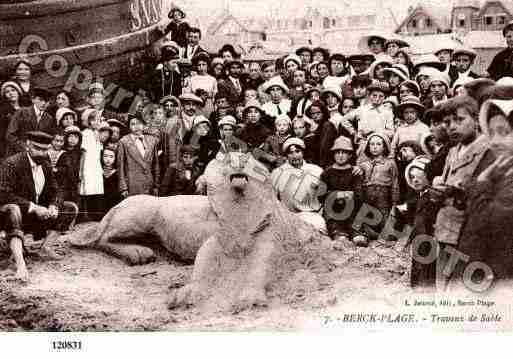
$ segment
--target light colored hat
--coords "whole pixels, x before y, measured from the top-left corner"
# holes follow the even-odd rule
[[[290,137],[284,142],[282,148],[284,153],[286,153],[289,147],[293,145],[294,145],[303,149],[304,151],[306,147],[304,142],[302,139],[295,137]]]
[[[464,86],[465,84],[470,83],[473,79],[474,78],[466,77],[460,77],[453,83],[452,90],[454,90],[458,87],[460,86]]]
[[[339,101],[342,101],[342,91],[340,87],[334,86],[330,86],[322,90],[321,94],[323,97],[330,93],[334,95],[338,98]]]
[[[375,78],[375,70],[378,65],[389,65],[386,67],[391,67],[394,62],[392,57],[389,56],[385,54],[379,54],[376,58],[375,60],[370,66],[368,70],[370,78],[373,79]]]
[[[402,64],[395,64],[390,67],[384,69],[385,73],[391,73],[395,74],[401,78],[404,81],[408,80],[410,76],[408,68],[404,65]]]
[[[57,109],[55,118],[56,116],[57,123],[60,123],[61,119],[67,114],[70,114],[74,116],[76,122],[77,116],[77,115],[73,110],[64,107],[62,108]]]
[[[296,62],[301,68],[302,63],[301,59],[298,55],[294,54],[290,54],[284,59],[283,63],[286,67],[286,63],[289,61],[292,61]]]
[[[247,111],[251,108],[255,108],[263,115],[264,113],[258,100],[251,100],[247,102],[243,110],[243,117],[245,117],[247,113]]]
[[[389,139],[387,135],[383,133],[379,132],[373,132],[367,136],[367,139],[364,146],[364,153],[365,151],[365,154],[368,149],[370,141],[373,137],[378,137],[382,139],[384,143],[385,147],[389,155],[391,152],[391,144]]]
[[[283,80],[280,76],[274,76],[264,83],[264,87],[263,88],[264,92],[268,93],[271,88],[276,86],[281,88],[285,93],[289,93],[289,89],[286,85]]]
[[[205,117],[202,115],[198,115],[194,117],[192,125],[193,128],[197,126],[202,123],[208,123],[209,125],[211,124],[209,120]]]
[[[415,80],[418,84],[420,82],[419,79],[420,76],[426,76],[430,78],[431,78],[441,72],[435,68],[426,66],[420,68],[416,75]]]
[[[185,101],[190,101],[196,103],[200,105],[203,105],[203,100],[199,97],[192,93],[185,93],[179,96],[180,101],[184,102]]]
[[[389,44],[396,43],[399,47],[400,48],[408,47],[410,46],[409,43],[402,38],[396,35],[393,35],[388,38],[385,43],[385,50]]]
[[[4,92],[7,88],[8,87],[12,87],[21,95],[23,92],[20,86],[14,81],[7,81],[2,84],[0,89],[0,93],[2,97],[4,96]]]
[[[471,57],[471,60],[475,59],[478,53],[471,48],[469,47],[459,47],[455,49],[454,50],[452,56],[453,59],[457,57],[459,55],[467,55]]]
[[[441,62],[440,61],[436,55],[432,54],[426,54],[428,55],[423,55],[421,56],[415,61],[414,66],[414,72],[418,73],[419,72],[421,67],[427,67],[434,68],[440,71],[444,70],[446,65]]]
[[[373,91],[380,91],[386,94],[390,91],[390,88],[387,82],[377,80],[373,80],[369,86],[367,87],[367,91],[369,94]]]
[[[348,138],[344,136],[339,136],[335,141],[331,149],[331,151],[341,150],[345,151],[349,151],[353,152],[354,148],[351,140]]]
[[[400,87],[404,85],[408,86],[409,85],[410,85],[415,88],[418,96],[420,96],[421,91],[419,85],[416,81],[410,80],[405,80],[407,81],[403,81],[399,86]]]
[[[289,123],[289,125],[293,124],[290,118],[287,114],[281,114],[277,116],[274,122],[285,121]]]
[[[233,116],[229,115],[225,115],[227,116],[223,116],[218,123],[218,128],[220,128],[225,125],[229,125],[233,127],[237,127],[237,123],[236,119]]]
[[[88,93],[90,94],[95,93],[99,93],[104,94],[105,90],[103,84],[98,82],[95,82],[91,84],[90,85],[88,88]]]
[[[106,122],[101,122],[98,128],[98,131],[108,131],[112,133],[113,131],[109,124]]]
[[[373,32],[369,34],[361,37],[359,41],[357,46],[360,51],[360,52],[365,54],[370,53],[369,42],[371,38],[376,38],[381,39],[384,44],[387,40],[387,36],[382,33],[377,32]]]
[[[445,85],[446,89],[449,89],[450,87],[450,80],[449,76],[445,73],[438,71],[436,71],[429,77],[430,85],[434,82],[441,82]]]
[[[513,111],[513,100],[506,100],[490,99],[485,101],[481,107],[479,118],[479,123],[482,131],[486,136],[490,137],[489,128],[489,117],[488,119],[489,112],[492,107],[492,105],[498,108],[504,113],[506,117],[510,115]]]
[[[424,112],[425,108],[425,107],[421,102],[419,98],[414,96],[407,96],[397,107],[398,112],[401,113],[407,107],[413,107],[417,109],[421,115],[420,117],[422,117],[422,113]]]
[[[166,101],[167,102],[170,101],[170,102],[174,102],[178,104],[180,104],[180,100],[176,97],[172,95],[166,95],[168,96],[164,96],[159,102],[160,105],[164,105]]]
[[[418,156],[408,164],[405,170],[405,177],[408,185],[412,188],[414,188],[413,187],[410,176],[410,172],[413,168],[417,168],[424,172],[426,171],[426,167],[431,161],[428,156],[421,155],[419,156]]]

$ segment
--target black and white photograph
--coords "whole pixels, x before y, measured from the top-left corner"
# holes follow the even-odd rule
[[[134,344],[144,332],[159,333],[172,342],[185,333],[315,333],[389,333],[395,331],[461,333],[501,333],[513,331],[513,0],[71,0],[0,0],[0,347],[23,333],[69,334],[46,339],[43,349],[51,353],[80,352],[88,345],[88,333],[133,333],[126,345]]]

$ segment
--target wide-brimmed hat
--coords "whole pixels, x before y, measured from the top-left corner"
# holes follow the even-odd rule
[[[325,60],[327,61],[329,57],[330,52],[329,51],[327,48],[320,47],[316,47],[312,49],[312,54],[316,52],[320,52],[322,53]]]
[[[368,149],[370,141],[373,137],[378,137],[382,139],[384,143],[385,147],[386,152],[387,150],[387,155],[391,153],[391,146],[390,141],[387,135],[383,133],[379,132],[374,132],[370,134],[367,137],[364,147],[364,153],[369,156]]]
[[[286,65],[286,63],[290,61],[293,61],[297,63],[300,68],[302,64],[301,58],[298,55],[294,54],[290,54],[284,59],[283,63],[285,67]]]
[[[362,53],[370,53],[370,50],[369,43],[372,38],[377,38],[383,41],[384,45],[387,40],[387,36],[381,33],[377,32],[374,32],[367,35],[363,36],[359,39],[357,47],[361,52]]]
[[[348,138],[344,136],[339,136],[334,142],[333,146],[331,147],[331,151],[335,151],[340,150],[352,152],[354,151],[354,149],[352,141]]]
[[[178,58],[180,50],[179,46],[176,42],[172,41],[166,41],[160,46],[161,58],[164,61],[166,61]]]
[[[350,63],[357,62],[371,62],[371,63],[375,61],[375,56],[372,54],[354,54],[347,57],[347,61]]]
[[[468,55],[471,59],[472,60],[476,58],[477,56],[477,52],[471,48],[469,47],[464,47],[462,46],[455,49],[454,50],[452,54],[452,58],[455,59],[457,56],[462,55]]]
[[[483,104],[480,111],[479,118],[479,123],[482,131],[486,136],[490,136],[489,129],[489,112],[491,108],[496,107],[502,111],[507,118],[513,111],[513,101],[511,100],[487,99]]]
[[[237,128],[237,121],[234,116],[229,115],[225,115],[227,116],[223,116],[218,123],[218,126],[219,130],[222,126],[226,125],[229,125],[235,128],[236,126]]]
[[[173,6],[168,13],[168,18],[171,19],[172,19],[175,12],[179,12],[181,14],[182,18],[185,18],[186,16],[185,12],[179,7],[177,6]]]
[[[328,94],[330,93],[336,96],[341,103],[342,99],[342,90],[340,87],[336,86],[331,86],[324,88],[321,92],[321,96],[324,97]]]
[[[7,88],[8,87],[12,87],[21,95],[23,92],[19,84],[14,81],[7,81],[3,83],[2,84],[0,88],[0,93],[2,97],[4,96],[4,92]]]
[[[76,122],[77,118],[77,113],[72,110],[68,108],[64,107],[63,108],[59,108],[57,109],[55,117],[58,124],[60,124],[61,120],[66,114],[72,114]]]
[[[242,113],[243,117],[245,117],[247,113],[247,111],[251,108],[256,108],[262,114],[260,115],[264,115],[264,111],[262,109],[260,103],[256,100],[251,100],[247,102],[244,108]]]
[[[294,145],[303,149],[304,151],[306,147],[304,142],[302,139],[295,137],[290,137],[283,143],[282,148],[283,152],[286,153],[287,153],[288,148],[293,145]]]
[[[109,131],[111,135],[113,131],[113,130],[107,122],[101,122],[97,130],[100,131]]]
[[[502,31],[503,36],[506,37],[506,32],[510,30],[513,30],[513,20],[509,22],[507,23],[509,24],[506,24]]]
[[[180,94],[179,98],[182,103],[187,101],[196,103],[197,104],[201,106],[202,106],[204,102],[203,101],[201,98],[192,93],[185,93],[181,95]]]
[[[428,142],[434,139],[434,137],[433,133],[429,132],[423,134],[420,141],[420,145],[423,151],[426,155],[432,156],[434,155],[428,145]]]
[[[385,73],[391,74],[395,74],[401,78],[404,81],[408,80],[410,75],[407,66],[402,64],[395,64],[390,67],[384,69]]]
[[[193,128],[197,126],[202,123],[206,123],[210,125],[211,125],[210,121],[205,116],[201,115],[198,115],[194,117],[192,125]]]
[[[284,93],[288,93],[289,89],[280,76],[274,76],[264,83],[263,88],[264,92],[268,93],[271,88],[276,86],[281,88],[284,92]]]
[[[429,67],[434,68],[440,71],[442,71],[445,69],[446,65],[439,60],[438,57],[433,54],[427,54],[419,57],[418,57],[414,63],[414,73],[418,73],[421,67]]]
[[[407,81],[403,81],[399,86],[400,87],[404,85],[416,91],[416,96],[419,97],[421,93],[421,90],[418,83],[416,81],[410,80],[405,80]]]
[[[418,83],[420,83],[419,78],[421,76],[426,76],[430,78],[431,78],[441,72],[435,68],[427,66],[423,66],[425,67],[421,67],[417,73],[416,72],[415,81]]]
[[[406,96],[397,107],[398,113],[402,113],[405,108],[408,107],[412,107],[416,108],[420,115],[419,117],[422,118],[423,113],[425,109],[425,107],[421,102],[419,98],[414,96]]]
[[[392,57],[389,56],[384,54],[380,54],[380,55],[376,57],[375,61],[371,64],[368,70],[369,75],[373,80],[375,77],[375,70],[378,65],[384,65],[387,67],[391,67],[394,62]]]
[[[126,128],[125,124],[124,124],[120,121],[116,119],[109,119],[106,121],[109,125],[109,126],[113,127]]]
[[[407,166],[405,170],[405,174],[404,174],[408,185],[412,188],[414,188],[413,187],[410,176],[410,172],[413,168],[417,168],[424,172],[425,172],[427,166],[431,161],[429,157],[423,155],[419,155],[421,156],[418,156],[410,162]]]
[[[400,48],[408,47],[410,46],[409,43],[402,38],[396,35],[392,35],[394,36],[390,36],[385,42],[385,50],[389,44],[396,43],[399,47]]]

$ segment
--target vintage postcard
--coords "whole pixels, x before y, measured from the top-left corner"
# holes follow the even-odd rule
[[[68,333],[45,341],[48,352],[83,352],[87,333],[108,332],[136,333],[253,332],[371,333],[396,331],[468,333],[510,332],[513,328],[511,279],[513,275],[513,98],[513,5],[511,1],[373,0],[214,0],[0,0],[0,343],[29,332]]]

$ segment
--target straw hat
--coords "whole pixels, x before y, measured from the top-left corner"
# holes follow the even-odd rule
[[[284,93],[288,93],[289,89],[284,82],[280,76],[274,76],[264,83],[263,88],[264,92],[268,93],[271,88],[276,86],[281,88],[284,92]]]
[[[340,150],[353,152],[354,148],[351,140],[348,138],[344,136],[339,136],[335,141],[332,147],[331,146],[331,151],[335,151]]]
[[[408,107],[413,107],[417,109],[421,116],[422,118],[422,115],[425,109],[425,107],[421,102],[419,98],[414,96],[407,96],[397,107],[398,113],[402,113],[405,108]]]
[[[289,147],[293,145],[294,145],[303,149],[304,151],[306,147],[304,142],[302,139],[295,137],[290,137],[292,138],[288,138],[283,144],[282,148],[284,153],[286,153]]]

